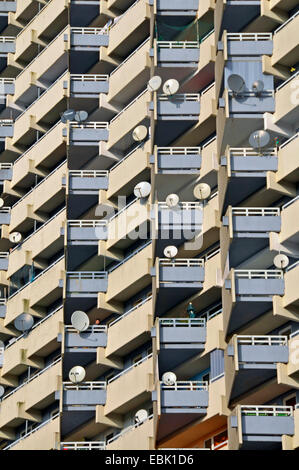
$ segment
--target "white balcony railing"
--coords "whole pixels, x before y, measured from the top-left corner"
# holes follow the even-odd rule
[[[109,75],[103,74],[71,74],[70,77],[71,81],[78,82],[104,82],[108,81],[109,77]]]
[[[228,41],[263,41],[272,40],[272,33],[227,33],[226,37]]]
[[[157,47],[160,49],[198,49],[199,47],[199,42],[195,41],[157,41]]]
[[[60,445],[60,450],[105,450],[106,445],[104,441],[91,441],[89,442],[61,442]]]
[[[265,216],[279,216],[280,214],[280,208],[274,208],[268,207],[264,208],[252,207],[232,207],[232,215],[235,216],[260,216],[264,217]]]
[[[278,416],[276,417],[283,416],[293,416],[293,408],[290,406],[273,406],[265,405],[257,406],[251,405],[249,406],[243,405],[239,408],[241,408],[241,414],[247,416]]]
[[[206,320],[203,318],[162,318],[164,319],[159,319],[159,322],[162,327],[173,327],[177,328],[184,327],[197,327],[204,328],[206,325]]]
[[[200,155],[201,149],[201,147],[157,147],[157,153],[160,155],[175,155],[173,156],[182,155]]]
[[[73,128],[78,129],[108,129],[109,123],[107,122],[87,122],[79,123],[75,121],[70,121],[69,123],[69,127],[73,129]]]
[[[288,343],[288,338],[287,336],[277,335],[269,335],[265,336],[261,335],[250,336],[244,335],[238,335],[237,340],[238,344],[253,346],[267,345],[268,346],[286,346]]]
[[[81,333],[105,333],[107,330],[107,325],[91,325],[85,330]],[[74,327],[71,325],[65,325],[65,332],[70,333],[78,333],[78,330]]]
[[[170,101],[170,100],[174,101],[191,102],[189,101],[195,102],[199,102],[200,100],[200,96],[202,96],[198,93],[187,93],[183,94],[176,94],[171,96],[164,94],[158,94],[157,97],[159,101]]]
[[[293,21],[293,19],[299,15],[299,10],[297,11],[295,11],[297,12],[293,14],[290,18],[277,28],[274,32],[274,34],[276,34],[286,26],[292,21]]]
[[[193,210],[197,209],[198,210],[202,207],[202,203],[200,202],[181,202],[178,204],[178,208],[183,211],[184,210]],[[171,210],[171,209],[167,204],[166,202],[158,202],[158,208],[161,209]],[[186,221],[186,223],[191,223],[188,221]]]
[[[68,227],[85,228],[94,228],[102,226],[106,226],[108,221],[106,220],[68,220],[67,223]]]
[[[107,177],[109,173],[107,170],[70,170],[69,172],[69,176],[73,177],[84,178],[90,178],[103,177]]]
[[[79,272],[68,272],[66,273],[68,278],[70,279],[85,280],[106,279],[107,277],[107,271],[91,272],[77,271]]]
[[[174,383],[176,384],[170,385],[165,385],[162,381],[161,384],[161,388],[162,390],[181,391],[204,391],[208,390],[208,381],[178,381]]]
[[[106,382],[102,381],[92,381],[90,382],[85,382],[76,384],[72,382],[63,382],[63,389],[66,390],[78,390],[76,391],[85,390],[106,390]]]
[[[92,35],[107,35],[107,28],[88,27],[71,27],[71,34],[75,34]]]
[[[160,258],[159,261],[159,265],[165,267],[204,267],[204,260],[202,259],[191,258],[189,259],[175,259],[173,260],[165,258]]]
[[[251,148],[235,147],[230,147],[229,152],[231,157],[258,157],[266,154],[268,156],[273,156],[273,157],[277,156],[277,149],[275,148],[270,148],[262,149],[262,153],[260,153],[256,151]]]
[[[245,270],[241,269],[243,270],[236,270],[234,271],[235,275],[235,277],[239,278],[254,279],[283,279],[283,271],[281,270]]]

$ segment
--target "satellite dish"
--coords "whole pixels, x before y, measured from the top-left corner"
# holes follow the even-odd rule
[[[75,383],[79,383],[83,381],[85,379],[86,373],[85,369],[81,366],[76,366],[72,368],[69,373],[69,378],[71,382]]]
[[[174,385],[176,383],[177,379],[176,374],[172,372],[165,372],[162,377],[162,381],[164,385]]]
[[[205,183],[203,183],[196,185],[194,188],[193,193],[196,199],[203,200],[207,199],[210,195],[211,193],[211,189],[209,185]]]
[[[167,246],[164,250],[164,256],[167,258],[173,259],[177,255],[178,251],[177,247],[173,246]]]
[[[90,324],[88,315],[84,312],[79,310],[72,313],[71,320],[72,326],[77,330],[81,332],[87,330]]]
[[[270,139],[270,136],[267,131],[261,130],[257,130],[259,131],[255,131],[250,135],[249,140],[250,145],[254,148],[261,148],[265,146],[269,143]]]
[[[238,94],[244,91],[245,86],[245,82],[243,78],[240,75],[236,74],[232,74],[228,77],[227,82],[229,87],[232,91],[234,94]]]
[[[71,109],[67,109],[61,116],[61,121],[66,124],[69,121],[73,121],[75,117],[76,111]]]
[[[22,237],[21,233],[17,232],[13,232],[9,235],[9,239],[11,243],[15,243],[16,244],[21,242],[22,238]]]
[[[137,184],[134,189],[134,194],[138,199],[143,198],[148,197],[151,191],[151,184],[147,182],[141,182]]]
[[[171,194],[166,197],[166,203],[168,207],[172,208],[177,206],[179,202],[179,196],[176,194]]]
[[[108,28],[113,24],[113,20],[112,19],[108,19],[110,20],[105,24],[104,28]]]
[[[135,421],[136,423],[140,423],[146,420],[148,416],[148,414],[147,410],[143,409],[140,409],[140,410],[136,412],[135,417]]]
[[[88,117],[88,113],[86,111],[82,110],[78,111],[76,111],[74,116],[74,120],[77,122],[82,122],[86,121]]]
[[[34,319],[32,315],[25,313],[23,313],[16,318],[14,322],[14,325],[17,330],[20,331],[24,332],[30,330],[34,323]]]
[[[147,137],[148,131],[147,127],[143,125],[140,125],[135,128],[132,133],[132,136],[135,141],[139,142],[143,141]]]
[[[281,269],[285,269],[289,264],[289,259],[286,255],[282,254],[279,254],[275,256],[273,261],[276,268]]]
[[[0,198],[0,208],[2,208],[3,207],[5,202],[3,198]]]
[[[5,389],[1,384],[0,386],[0,398],[4,395],[5,391]]]
[[[261,94],[264,89],[264,85],[263,81],[259,80],[256,80],[252,85],[252,89],[255,94],[257,95]]]
[[[163,93],[170,96],[176,94],[178,91],[180,86],[179,82],[175,79],[170,79],[166,81],[163,86]]]
[[[153,76],[148,82],[147,87],[148,91],[154,92],[159,90],[162,84],[162,78],[159,76]]]

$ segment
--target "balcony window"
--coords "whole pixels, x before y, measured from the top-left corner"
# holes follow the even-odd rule
[[[204,448],[206,448],[212,450],[217,450],[226,445],[228,440],[228,435],[227,430],[225,430],[220,433],[213,436],[204,442]]]

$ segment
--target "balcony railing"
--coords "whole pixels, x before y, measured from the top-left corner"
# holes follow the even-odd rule
[[[21,441],[25,439],[31,435],[39,430],[50,422],[57,418],[60,414],[61,413],[56,413],[50,418],[39,425],[23,436],[4,448],[2,449],[4,450],[8,450],[14,446]]]
[[[228,33],[226,36],[228,41],[259,41],[272,40],[272,33]]]
[[[84,178],[90,178],[103,177],[107,177],[109,173],[107,170],[70,170],[69,172],[69,176],[73,177]]]
[[[286,346],[288,343],[288,338],[287,336],[277,335],[267,335],[269,336],[258,335],[254,336],[238,335],[237,340],[238,344],[254,346],[259,346],[263,345],[270,346]]]
[[[272,148],[262,149],[262,153],[260,153],[256,151],[251,148],[247,148],[237,147],[236,148],[232,147],[229,150],[231,158],[232,157],[257,157],[265,155],[270,156],[277,156],[277,150],[276,148]]]
[[[283,279],[283,271],[281,270],[235,270],[235,277],[239,278],[254,279]]]
[[[123,61],[111,72],[110,77],[121,67],[136,53],[143,47],[146,42],[149,42],[150,38],[146,38],[146,40],[139,46]]]
[[[174,383],[176,384],[170,385],[165,385],[165,384],[161,382],[161,388],[162,390],[181,391],[207,391],[208,389],[208,381],[178,381]]]
[[[102,381],[92,381],[90,382],[85,382],[76,384],[72,382],[63,382],[63,389],[66,390],[78,390],[76,391],[85,390],[106,390],[106,382]]]
[[[201,147],[157,147],[157,150],[158,154],[163,155],[192,155],[196,154],[200,155],[201,149]]]
[[[108,221],[106,220],[68,220],[67,223],[68,227],[85,228],[95,228],[101,226],[106,226]]]
[[[146,247],[152,243],[152,240],[148,240],[147,242],[142,245],[142,246],[135,250],[129,255],[121,261],[114,266],[109,269],[108,270],[109,273],[113,272],[116,269],[125,263],[130,259],[140,252]]]
[[[107,330],[107,325],[92,325],[82,332],[83,333],[99,333],[106,332]],[[70,333],[78,333],[78,330],[74,327],[70,325],[65,325],[65,332]]]
[[[71,81],[82,82],[104,82],[108,81],[109,77],[109,75],[101,74],[71,74],[70,77]]]
[[[71,29],[71,33],[75,34],[94,35],[107,35],[107,28],[86,27],[72,27]]]
[[[136,102],[140,99],[140,97],[144,95],[144,94],[148,92],[147,88],[144,90],[132,101],[124,108],[115,116],[111,119],[110,124],[117,120],[120,116]]]
[[[193,258],[189,259],[175,259],[173,260],[165,258],[160,258],[159,261],[160,266],[171,267],[204,267],[204,260],[202,259],[197,259]]]
[[[294,14],[286,21],[275,30],[274,31],[274,35],[276,34],[291,22],[293,19],[299,15],[299,10]]]
[[[111,383],[120,377],[124,375],[147,360],[153,356],[153,354],[151,353],[135,363],[126,369],[122,371],[110,379],[109,379],[107,383],[109,384]]]
[[[152,299],[152,295],[150,295],[150,296],[143,300],[126,312],[124,313],[115,320],[113,322],[109,323],[108,328],[115,324],[134,311],[143,305],[147,302]]]
[[[241,408],[241,414],[245,416],[278,416],[276,417],[283,416],[293,416],[293,408],[290,406],[268,406],[270,405],[254,406],[253,405],[247,406],[243,405],[239,408]]]
[[[181,327],[205,327],[206,325],[206,320],[203,318],[166,318],[164,319],[159,319],[160,325],[164,327],[176,327],[174,328]]]
[[[178,207],[182,210],[195,210],[195,209],[199,210],[199,208],[203,205],[199,202],[180,202],[178,205]],[[167,204],[166,202],[158,202],[158,208],[161,209],[171,210]]]
[[[107,279],[107,272],[103,271],[95,272],[87,272],[81,271],[82,272],[77,271],[79,272],[67,272],[67,277],[71,279],[83,280]]]
[[[2,402],[22,388],[26,385],[31,382],[35,379],[40,376],[55,365],[61,361],[61,357],[60,357],[40,371],[31,376],[30,378],[25,381],[20,385],[7,394],[2,398]]]
[[[105,450],[107,444],[103,441],[91,441],[89,442],[61,442],[60,445],[60,450]]]
[[[187,102],[185,101],[191,102],[189,101],[195,102],[193,101],[198,102],[200,101],[200,97],[201,95],[197,93],[188,93],[184,94],[176,94],[171,96],[164,94],[158,94],[157,98],[158,98],[159,101],[180,101]]]
[[[268,216],[279,216],[280,214],[280,208],[261,208],[253,207],[255,208],[249,207],[233,207],[232,210],[232,215],[235,216],[263,216],[261,217]]]
[[[195,41],[157,41],[157,45],[159,49],[191,49],[189,48],[195,49],[199,48],[199,42]]]
[[[78,129],[108,129],[109,125],[109,123],[107,122],[89,122],[79,123],[74,121],[70,121],[69,123],[69,127],[73,129],[73,128]]]
[[[292,199],[288,202],[282,206],[282,210],[286,209],[288,207],[294,203],[298,200],[299,200],[299,196],[296,196],[296,197]]]
[[[109,444],[113,442],[125,434],[126,434],[130,431],[137,428],[147,421],[152,419],[153,417],[153,415],[151,415],[146,418],[146,419],[128,427],[121,432],[117,434],[107,441],[107,444]]]

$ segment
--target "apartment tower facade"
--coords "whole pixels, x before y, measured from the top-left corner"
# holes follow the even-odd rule
[[[269,449],[291,450],[299,448],[299,215],[299,9],[298,0],[0,0],[0,233],[0,450],[141,450],[174,449],[246,450]]]

